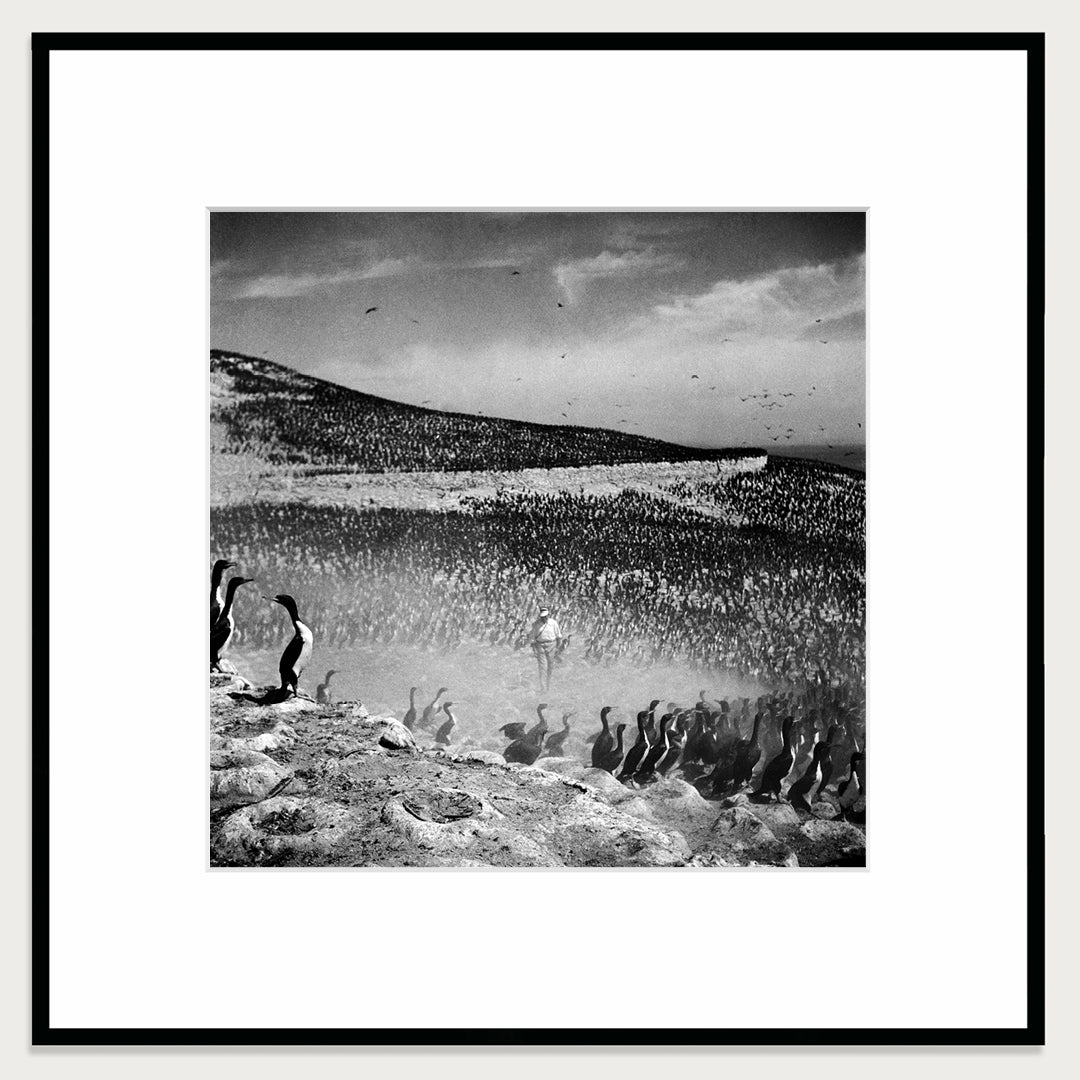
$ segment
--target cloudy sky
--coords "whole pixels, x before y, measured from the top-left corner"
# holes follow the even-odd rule
[[[429,407],[545,422],[610,427],[699,446],[762,445],[794,428],[790,444],[863,443],[865,327],[865,219],[862,213],[215,213],[211,215],[211,346],[259,355],[358,390]]]

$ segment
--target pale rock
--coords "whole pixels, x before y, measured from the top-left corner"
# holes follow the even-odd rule
[[[218,831],[213,841],[213,853],[218,862],[230,865],[258,865],[283,862],[290,857],[317,862],[326,859],[348,834],[349,815],[347,810],[326,800],[317,798],[303,799],[291,796],[278,796],[232,813]]]
[[[210,804],[212,809],[238,806],[259,802],[281,781],[290,775],[291,770],[285,768],[263,753],[247,750],[211,750],[210,755]]]
[[[585,766],[579,759],[564,757],[553,757],[549,758],[540,758],[536,763],[536,767],[574,779],[581,779],[585,771]]]

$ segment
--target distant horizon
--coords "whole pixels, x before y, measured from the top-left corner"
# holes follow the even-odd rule
[[[865,445],[865,214],[848,212],[579,212],[300,213],[214,212],[211,216],[210,337],[224,349],[270,360],[348,388],[413,405],[536,423],[610,429],[703,449],[768,444],[777,431],[808,446]]]

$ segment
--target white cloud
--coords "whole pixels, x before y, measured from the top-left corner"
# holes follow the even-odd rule
[[[606,250],[597,255],[559,263],[552,269],[556,280],[570,301],[576,301],[590,282],[602,279],[616,278],[650,272],[666,272],[682,269],[684,261],[670,255],[661,254],[648,250],[629,250],[618,252]]]
[[[319,290],[361,281],[395,276],[409,272],[413,265],[412,260],[391,258],[377,261],[364,268],[350,269],[329,273],[290,273],[266,274],[241,282],[231,294],[231,299],[276,299],[306,295]]]
[[[865,255],[838,263],[788,268],[742,281],[720,280],[702,294],[680,296],[667,303],[656,305],[652,312],[671,327],[690,332],[751,331],[759,338],[778,336],[789,337],[816,325],[816,319],[826,322],[857,314],[865,309]]]
[[[472,259],[449,262],[432,262],[413,257],[381,259],[362,268],[353,268],[327,273],[288,272],[265,274],[238,282],[228,298],[235,300],[262,299],[277,299],[308,295],[321,290],[362,281],[393,277],[424,270],[456,270],[513,268],[523,264],[528,259],[528,251],[522,251],[503,256],[480,256]],[[214,281],[229,269],[228,262],[211,266],[211,277]]]

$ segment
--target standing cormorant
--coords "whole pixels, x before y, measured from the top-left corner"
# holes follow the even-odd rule
[[[410,705],[404,717],[403,722],[407,729],[414,730],[416,725],[417,715],[415,705],[415,695],[418,689],[417,687],[411,687],[409,692],[410,700]]]
[[[650,780],[654,777],[656,767],[667,753],[670,747],[668,729],[673,718],[672,713],[665,713],[661,718],[658,736],[639,764],[634,775],[635,780],[639,782]]]
[[[221,584],[224,571],[235,566],[236,562],[220,559],[215,562],[211,574],[210,601],[210,630],[214,629],[220,617],[223,603],[221,592]]]
[[[618,778],[622,782],[630,781],[650,746],[649,736],[646,730],[646,722],[649,715],[647,711],[640,711],[637,716],[638,736],[636,743],[626,755],[622,770]]]
[[[236,591],[242,585],[254,580],[241,577],[233,577],[228,581],[224,603],[220,610],[219,618],[211,630],[210,637],[211,668],[217,670],[222,655],[226,650],[235,629],[235,621],[232,611]]]
[[[601,732],[594,738],[592,753],[592,766],[597,767],[603,767],[600,763],[612,750],[614,739],[610,731],[608,720],[608,716],[613,707],[607,705],[601,709],[600,719],[602,727]]]
[[[657,736],[655,712],[660,703],[660,699],[655,699],[650,702],[648,709],[648,716],[646,725],[646,729],[651,745],[656,742]]]
[[[545,747],[543,756],[548,757],[557,757],[561,756],[563,748],[570,731],[569,718],[574,714],[571,712],[563,714],[563,728],[559,731],[549,736]]]
[[[418,726],[429,729],[433,724],[436,716],[439,710],[439,699],[447,692],[448,688],[440,687],[431,703],[424,707]]]
[[[669,727],[668,736],[669,748],[666,754],[659,762],[655,770],[665,777],[670,769],[674,767],[683,751],[686,741],[689,722],[689,713],[685,712],[678,716],[675,726]]]
[[[453,702],[447,701],[442,704],[441,709],[446,715],[448,719],[440,726],[435,736],[435,743],[438,745],[449,745],[451,734],[456,723],[456,719],[450,711]]]
[[[814,797],[819,797],[825,790],[831,779],[834,768],[831,753],[839,731],[839,726],[835,724],[830,724],[825,742],[818,745],[824,747],[820,757],[821,779]]]
[[[330,681],[333,675],[337,673],[335,669],[330,669],[326,674],[324,681],[317,686],[316,693],[316,702],[324,704],[328,704],[332,703],[332,694],[330,688]]]
[[[821,764],[823,756],[828,753],[828,743],[819,741],[814,748],[811,760],[802,774],[790,787],[787,794],[788,802],[794,807],[807,813],[812,812],[808,796],[814,785],[819,783],[821,775]]]
[[[791,733],[795,718],[789,715],[782,722],[782,745],[779,753],[766,764],[758,789],[753,796],[755,800],[771,802],[774,794],[778,802],[782,802],[781,784],[792,768],[793,760]]]
[[[741,741],[736,753],[732,779],[735,791],[751,782],[754,770],[761,756],[761,748],[759,742],[759,732],[763,714],[759,712],[755,715],[751,737]]]
[[[299,680],[312,654],[313,638],[312,632],[299,618],[296,602],[291,595],[279,594],[273,597],[263,597],[285,608],[289,615],[294,629],[294,635],[282,654],[279,664],[279,672],[281,679],[281,691],[290,690],[296,695]]]
[[[722,711],[720,715],[719,728],[711,733],[711,741],[707,744],[715,756],[715,767],[707,779],[714,797],[721,797],[733,783],[735,766],[741,742],[738,730],[738,722],[729,711]]]
[[[862,774],[862,763],[865,757],[864,752],[857,751],[851,755],[849,776],[839,784],[837,789],[840,807],[841,818],[847,819],[852,813],[853,808],[864,792],[864,786]]]
[[[542,729],[545,733],[549,730],[547,722],[544,714],[544,710],[549,707],[547,703],[541,703],[537,705],[536,710],[538,717],[538,722],[529,729],[528,734],[532,735]]]
[[[620,764],[623,757],[623,739],[627,723],[620,723],[616,730],[616,745],[604,754],[602,758],[598,760],[594,757],[593,766],[613,774]]]

